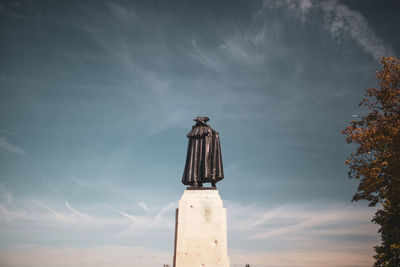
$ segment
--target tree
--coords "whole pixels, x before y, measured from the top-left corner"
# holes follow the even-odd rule
[[[352,201],[365,200],[369,201],[369,206],[379,206],[372,221],[380,226],[379,231],[382,240],[381,244],[375,247],[376,253],[374,267],[400,267],[400,148],[400,61],[393,57],[384,57],[381,61],[381,70],[376,72],[379,88],[373,88],[367,89],[365,97],[359,105],[368,108],[369,114],[352,121],[342,133],[346,135],[346,142],[358,145],[356,151],[351,154],[345,163],[349,166],[348,177],[359,181],[357,190]]]

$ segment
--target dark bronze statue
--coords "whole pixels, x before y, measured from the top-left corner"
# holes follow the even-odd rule
[[[210,119],[207,117],[198,117],[194,120],[196,123],[187,135],[189,139],[186,161],[185,167],[182,179],[183,184],[192,186],[194,188],[201,188],[203,184],[209,182],[215,189],[216,183],[224,178],[220,144],[218,132],[212,129],[206,122]]]

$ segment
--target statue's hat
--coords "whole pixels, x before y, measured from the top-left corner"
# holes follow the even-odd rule
[[[209,121],[209,118],[207,117],[196,117],[194,120],[194,121],[199,122],[207,123],[205,122]]]

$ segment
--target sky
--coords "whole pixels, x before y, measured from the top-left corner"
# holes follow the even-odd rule
[[[374,76],[382,56],[397,56],[400,52],[400,38],[397,27],[399,4],[394,1],[285,0],[143,1],[102,0],[96,1],[12,1],[0,0],[0,265],[10,267],[133,266],[154,267],[172,263],[174,236],[175,210],[186,186],[181,183],[187,148],[187,134],[197,116],[208,116],[210,125],[220,133],[225,179],[217,184],[228,218],[228,252],[232,266],[274,267],[364,267],[372,265],[373,246],[379,244],[378,227],[370,222],[375,211],[364,202],[350,202],[358,183],[348,179],[345,159],[355,147],[346,143],[340,131],[355,117],[366,113],[358,106],[366,89],[377,85]]]

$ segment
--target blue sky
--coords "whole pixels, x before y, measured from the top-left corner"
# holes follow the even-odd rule
[[[208,116],[210,125],[220,132],[225,179],[217,184],[228,214],[228,251],[232,265],[304,267],[371,266],[373,247],[379,240],[376,226],[370,223],[375,209],[365,207],[367,203],[350,203],[357,184],[348,179],[344,160],[354,147],[346,144],[340,132],[356,116],[364,113],[358,106],[365,89],[376,86],[374,75],[381,57],[399,55],[400,43],[396,28],[398,4],[394,1],[327,1],[305,0],[223,1],[3,1],[0,5],[0,260],[1,266],[136,266],[153,267],[172,262],[175,209],[185,187],[181,183],[187,143],[186,135],[196,116]]]

